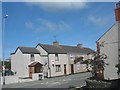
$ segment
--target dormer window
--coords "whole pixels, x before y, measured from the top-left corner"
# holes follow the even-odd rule
[[[59,59],[58,54],[55,54],[55,60],[58,61]]]
[[[31,61],[35,61],[35,59],[34,54],[31,54]]]

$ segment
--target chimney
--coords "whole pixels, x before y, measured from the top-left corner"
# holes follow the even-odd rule
[[[59,42],[57,41],[55,41],[54,40],[53,45],[58,46],[59,46]]]
[[[82,48],[83,45],[81,44],[77,44],[77,47]]]
[[[120,21],[120,0],[116,5],[115,11],[115,15],[116,21]]]

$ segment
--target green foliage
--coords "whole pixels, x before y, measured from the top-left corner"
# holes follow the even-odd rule
[[[82,62],[83,61],[83,57],[76,57],[74,61],[75,64],[79,62]]]
[[[11,62],[9,61],[4,61],[5,67],[6,68],[11,69]],[[2,62],[3,64],[3,61]]]

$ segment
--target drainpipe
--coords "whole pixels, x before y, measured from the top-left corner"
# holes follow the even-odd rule
[[[50,62],[49,59],[49,53],[48,56],[48,66],[50,77],[51,79],[51,70],[49,62]]]

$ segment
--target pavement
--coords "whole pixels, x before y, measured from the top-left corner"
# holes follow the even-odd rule
[[[5,89],[3,88],[69,88],[71,86],[80,87],[85,85],[86,83],[85,84],[85,79],[90,77],[93,75],[89,72],[85,72],[87,73],[72,74],[73,75],[64,76],[49,78],[45,79],[36,81],[27,82],[12,84],[10,84],[2,86],[3,90]]]

